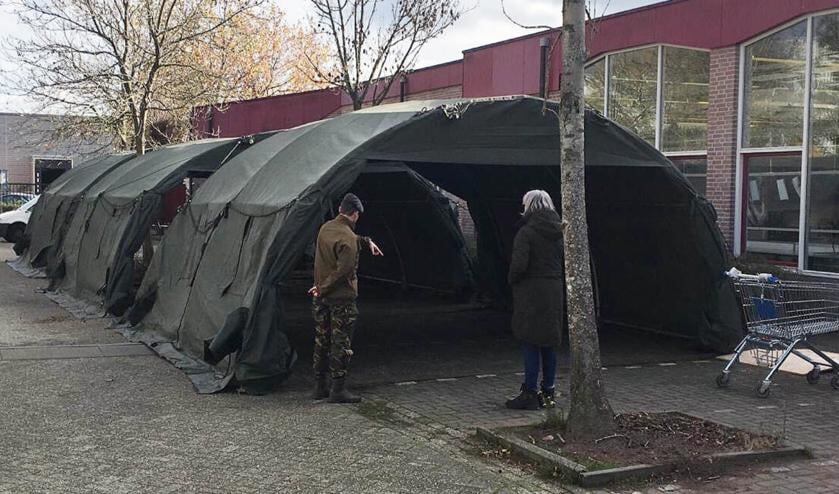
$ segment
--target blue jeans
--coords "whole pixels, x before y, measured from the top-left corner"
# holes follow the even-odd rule
[[[522,347],[524,356],[525,368],[525,388],[530,391],[537,391],[538,379],[541,366],[542,376],[542,387],[546,389],[550,389],[554,387],[555,383],[557,359],[557,354],[555,349],[551,347],[541,347],[528,343],[523,343]]]

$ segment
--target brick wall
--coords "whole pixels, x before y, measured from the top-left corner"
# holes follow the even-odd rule
[[[737,154],[737,124],[739,60],[739,48],[735,46],[711,51],[710,59],[710,78],[708,120],[708,171],[706,196],[715,207],[719,215],[718,223],[731,249],[733,245],[735,190],[736,178],[735,173]]]
[[[0,113],[0,170],[6,170],[8,182],[31,183],[35,180],[33,159],[37,157],[73,158],[75,164],[101,150],[107,150],[110,140],[105,136],[97,142],[83,140],[73,136],[59,137],[54,135],[54,127],[60,124],[59,117],[39,115]]]

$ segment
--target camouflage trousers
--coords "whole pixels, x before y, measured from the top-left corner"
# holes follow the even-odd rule
[[[342,378],[346,376],[350,360],[352,356],[351,341],[358,317],[358,310],[355,302],[327,305],[319,298],[313,298],[312,310],[315,323],[315,340],[313,360],[314,371],[316,376],[326,376],[327,370],[333,379]]]

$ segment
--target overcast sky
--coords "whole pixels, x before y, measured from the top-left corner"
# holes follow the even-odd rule
[[[459,59],[463,50],[522,35],[528,32],[511,23],[502,13],[501,0],[460,0],[469,9],[458,22],[439,38],[431,42],[420,55],[418,67],[426,66]],[[534,24],[557,26],[561,24],[561,0],[504,0],[508,11],[519,23],[527,25]],[[661,0],[591,0],[596,15],[610,14],[645,5],[656,3]],[[9,7],[4,7],[0,0],[0,32],[4,36],[26,36],[26,30],[17,24],[17,20]],[[288,14],[290,20],[305,22],[309,8],[309,0],[276,0]],[[25,111],[28,106],[22,99],[0,93],[0,111]],[[13,70],[13,66],[3,59],[0,52],[0,70]]]

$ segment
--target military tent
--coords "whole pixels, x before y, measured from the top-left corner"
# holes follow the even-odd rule
[[[250,392],[266,391],[287,376],[295,357],[287,336],[280,286],[302,258],[323,220],[343,193],[352,189],[363,173],[381,166],[406,166],[437,185],[467,200],[478,234],[480,284],[502,296],[505,291],[504,275],[521,195],[530,188],[546,189],[559,200],[560,159],[557,121],[552,111],[543,111],[543,101],[529,96],[491,99],[408,102],[362,110],[277,134],[267,146],[256,145],[235,169],[225,167],[204,185],[207,199],[187,209],[188,220],[177,222],[166,237],[156,276],[147,279],[131,317],[136,321],[148,313],[139,330],[161,334],[182,351],[214,363],[224,359],[211,383],[203,382],[198,391],[216,391],[233,379]],[[586,112],[586,161],[592,248],[601,295],[601,315],[613,323],[682,335],[708,347],[727,349],[741,336],[742,328],[733,294],[722,273],[726,265],[726,250],[711,207],[664,156],[637,136],[593,112]],[[436,258],[413,253],[402,261],[419,269],[434,269]],[[556,103],[547,102],[548,110],[556,110]]]
[[[120,315],[133,301],[135,278],[135,254],[140,248],[154,221],[160,216],[163,195],[192,174],[206,174],[215,171],[230,158],[262,136],[237,139],[209,139],[165,146],[129,160],[106,174],[87,190],[72,217],[60,250],[56,252],[53,284],[47,295],[59,303],[81,315],[100,315],[104,312]]]
[[[66,172],[54,181],[49,186],[40,196],[38,201],[32,211],[25,235],[23,245],[15,247],[22,250],[20,257],[10,265],[14,268],[29,276],[41,275],[50,262],[51,255],[59,249],[66,233],[69,221],[86,191],[105,175],[132,158],[134,154],[116,154],[100,156],[86,161]]]

